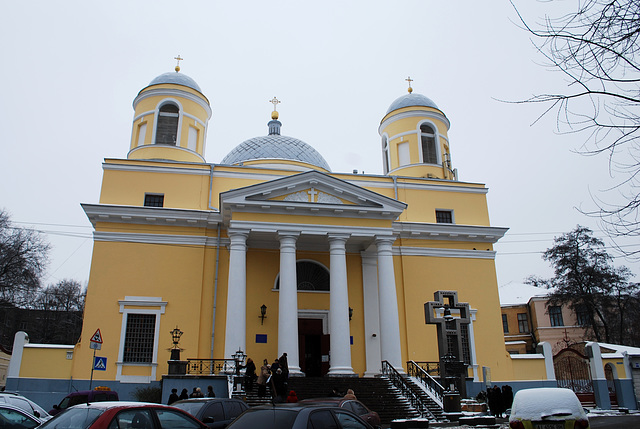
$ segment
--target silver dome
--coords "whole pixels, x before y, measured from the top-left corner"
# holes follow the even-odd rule
[[[312,147],[306,143],[298,139],[277,134],[252,138],[243,142],[226,155],[222,161],[222,164],[237,164],[243,162],[264,159],[279,159],[297,161],[303,162],[331,171],[329,165],[321,155]]]
[[[195,90],[201,93],[202,92],[199,86],[193,79],[186,75],[182,73],[176,72],[168,72],[158,76],[151,81],[148,86],[160,84],[173,84],[186,86]]]
[[[434,108],[440,110],[437,106],[432,100],[425,96],[420,94],[414,93],[409,93],[398,98],[392,103],[386,113],[387,114],[393,111],[406,107],[417,106],[421,106]]]

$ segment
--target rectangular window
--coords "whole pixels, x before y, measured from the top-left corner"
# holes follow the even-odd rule
[[[147,122],[140,124],[138,128],[138,133],[137,146],[141,146],[144,145],[146,134]]]
[[[404,142],[399,144],[398,145],[398,150],[399,166],[409,165],[410,163],[410,149],[409,144],[408,142]]]
[[[127,316],[123,358],[123,362],[128,363],[151,363],[153,358],[155,326],[156,314],[134,314],[130,313]]]
[[[162,194],[145,194],[144,205],[146,207],[163,207],[164,199],[164,195]]]
[[[562,315],[561,307],[559,306],[550,306],[548,310],[551,326],[564,326]]]
[[[582,326],[586,326],[589,324],[589,320],[588,313],[585,306],[581,306],[577,308],[576,309],[576,316],[578,325]]]
[[[436,223],[453,223],[452,211],[448,210],[436,210]]]
[[[195,151],[197,150],[198,134],[198,129],[197,129],[193,127],[189,126],[188,137],[188,149]]]
[[[517,316],[518,321],[519,333],[529,333],[529,329],[528,318],[526,313],[518,313]]]
[[[502,317],[503,331],[505,334],[509,333],[507,316],[506,314],[502,314]]]

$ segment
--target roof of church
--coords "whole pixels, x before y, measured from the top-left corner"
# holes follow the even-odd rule
[[[223,164],[235,164],[252,160],[267,159],[278,159],[300,161],[314,165],[330,171],[330,167],[323,157],[312,147],[306,143],[298,139],[292,137],[279,135],[268,135],[252,138],[247,140],[235,147],[222,161]]]
[[[160,75],[155,78],[150,82],[148,86],[160,84],[174,84],[186,86],[195,90],[202,93],[202,92],[199,86],[193,79],[186,75],[182,73],[176,72],[168,72]]]
[[[390,106],[386,113],[387,114],[395,110],[400,109],[406,107],[417,106],[421,106],[434,108],[440,110],[437,106],[432,100],[425,96],[421,94],[413,93],[408,93],[396,99]]]
[[[244,162],[265,159],[278,159],[303,162],[331,171],[330,167],[324,158],[312,147],[308,144],[294,137],[284,136],[280,135],[281,122],[276,119],[278,116],[276,110],[271,118],[275,118],[268,123],[269,127],[269,135],[251,138],[243,142],[236,147],[224,157],[221,164],[236,164]]]

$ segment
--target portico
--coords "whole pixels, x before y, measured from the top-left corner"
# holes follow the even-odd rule
[[[263,189],[264,185],[255,185],[221,194],[221,212],[228,225],[230,264],[226,322],[225,357],[230,357],[238,348],[246,347],[247,336],[246,327],[246,290],[247,250],[253,247],[279,249],[278,355],[287,352],[290,375],[301,375],[298,353],[298,318],[314,308],[299,308],[296,270],[297,250],[328,252],[330,277],[328,323],[330,339],[330,357],[329,376],[355,375],[351,361],[351,340],[349,320],[349,288],[364,288],[363,284],[348,284],[347,254],[354,254],[361,259],[361,268],[372,267],[371,260],[360,256],[363,251],[376,255],[373,267],[377,269],[379,281],[375,291],[381,305],[376,307],[361,306],[368,312],[379,314],[379,325],[375,328],[380,334],[379,350],[371,353],[380,356],[402,371],[398,306],[391,248],[395,238],[392,231],[392,222],[404,210],[405,204],[317,172],[308,172],[265,184],[269,189]],[[376,219],[379,226],[349,226],[342,222],[338,225],[328,223],[336,216],[343,218],[354,217]],[[308,216],[313,214],[314,220],[303,223],[288,223],[285,215]],[[281,216],[279,222],[268,222],[260,219],[274,212]],[[253,220],[234,220],[235,213],[252,213]],[[297,195],[293,201],[291,195]]]

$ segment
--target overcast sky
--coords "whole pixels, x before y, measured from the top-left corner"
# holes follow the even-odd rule
[[[79,203],[98,203],[104,158],[125,158],[129,148],[134,96],[156,76],[174,69],[176,55],[182,56],[181,71],[198,82],[214,110],[207,133],[206,162],[219,163],[232,148],[249,138],[266,134],[273,96],[278,97],[282,134],[302,139],[321,153],[335,172],[383,173],[378,126],[389,105],[406,91],[406,76],[412,76],[414,90],[432,99],[452,122],[449,134],[453,164],[461,181],[487,184],[491,225],[511,228],[496,247],[498,283],[520,282],[531,273],[549,278],[553,272],[540,253],[552,245],[553,238],[581,224],[590,227],[609,245],[596,220],[582,215],[577,208],[594,209],[593,196],[612,186],[606,156],[588,157],[576,154],[586,136],[557,134],[553,113],[532,125],[544,110],[543,106],[506,103],[566,87],[561,75],[545,68],[527,33],[517,26],[517,15],[508,0],[452,2],[432,1],[209,1],[5,1],[0,4],[2,52],[0,111],[2,142],[0,157],[0,203],[17,225],[43,230],[53,247],[46,285],[69,277],[87,283],[92,249],[92,228]],[[513,1],[531,23],[548,13],[556,16],[576,2]],[[619,258],[614,262],[640,273],[640,263]]]

